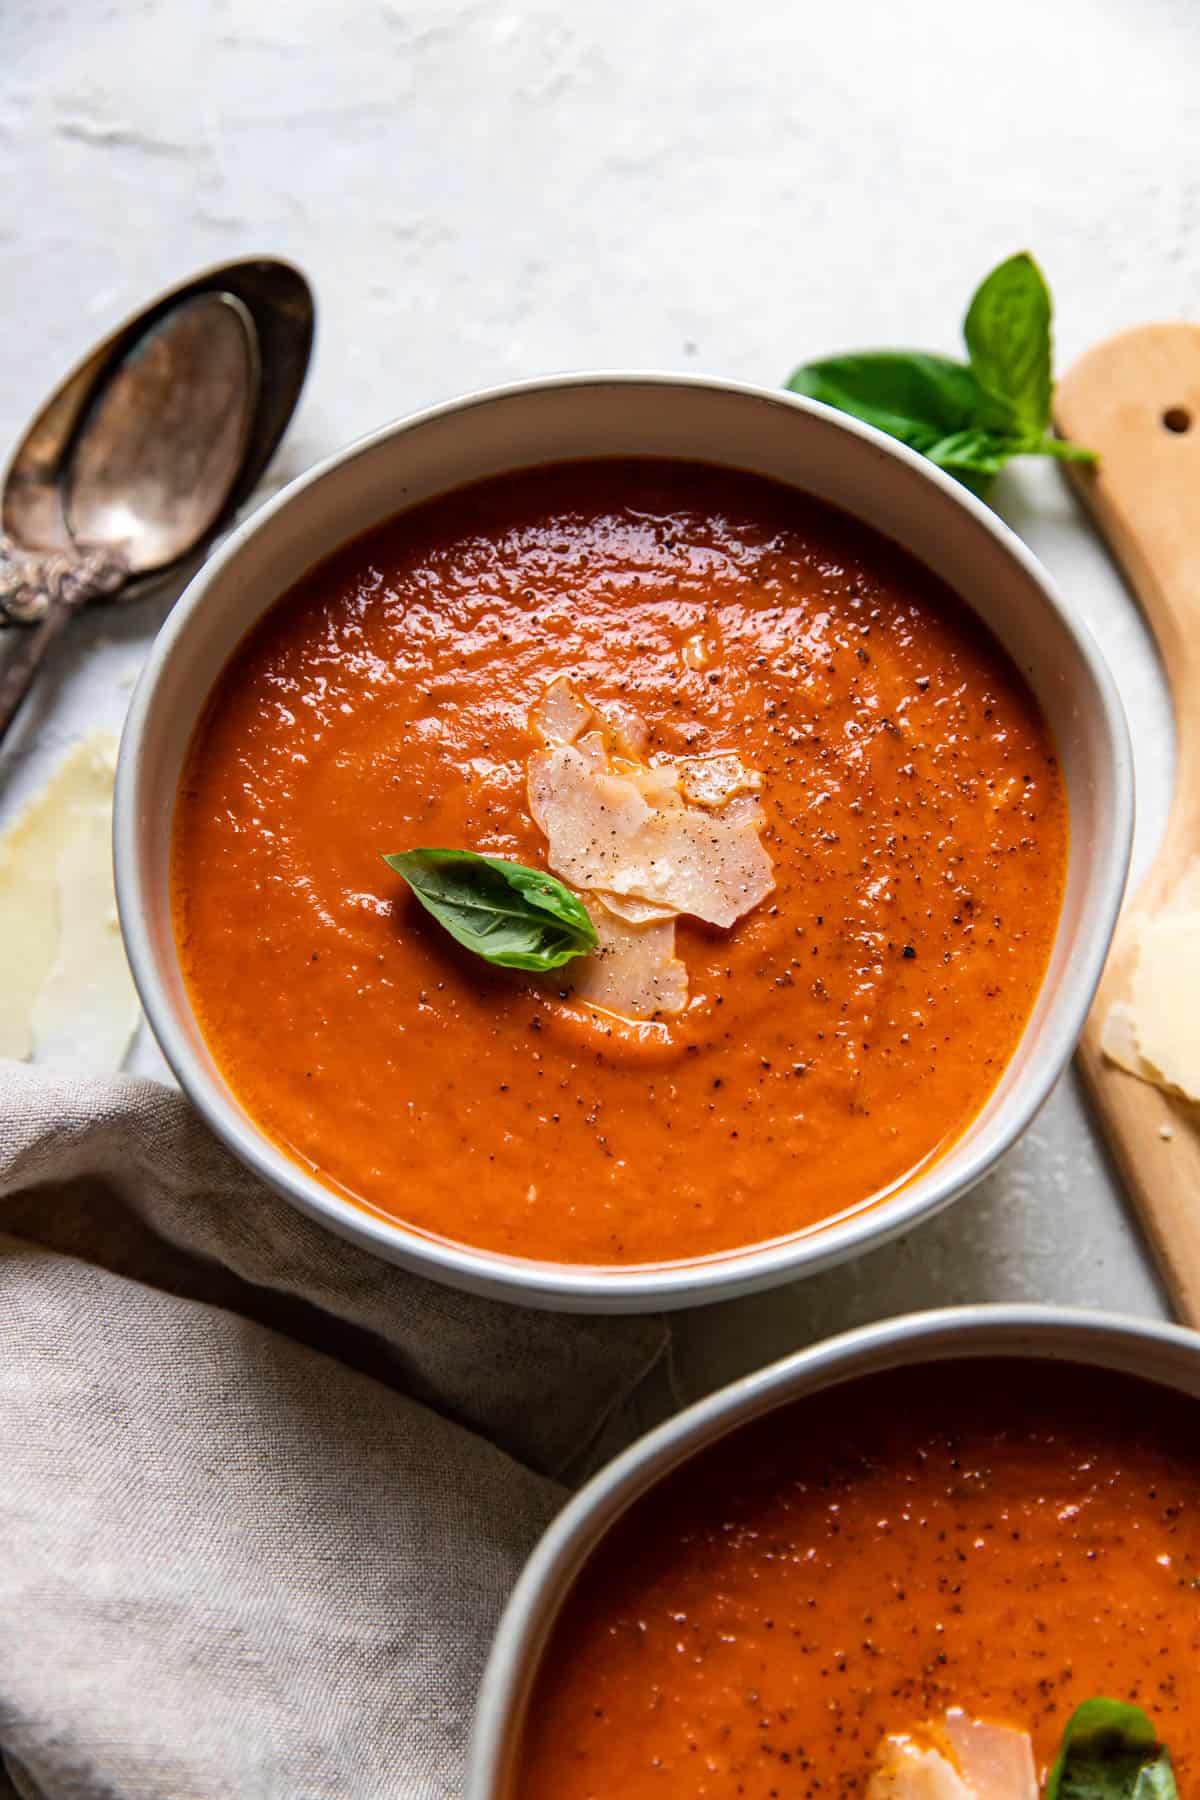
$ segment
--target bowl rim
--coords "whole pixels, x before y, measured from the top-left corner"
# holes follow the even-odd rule
[[[859,1326],[815,1342],[716,1390],[640,1437],[584,1483],[552,1521],[527,1559],[499,1619],[481,1679],[468,1743],[463,1800],[499,1800],[511,1742],[549,1633],[580,1571],[608,1531],[634,1502],[692,1457],[753,1420],[848,1381],[893,1368],[982,1356],[1077,1362],[1096,1368],[1115,1367],[1105,1350],[1124,1363],[1145,1359],[1154,1348],[1175,1353],[1195,1363],[1200,1398],[1200,1334],[1173,1322],[1092,1309],[1030,1303],[985,1303],[924,1310]],[[1162,1383],[1162,1378],[1144,1371],[1139,1378]]]
[[[251,513],[193,576],[160,630],[135,688],[121,739],[113,806],[113,855],[118,914],[133,978],[154,1035],[179,1084],[218,1138],[256,1175],[309,1217],[395,1263],[464,1290],[536,1306],[612,1314],[707,1303],[831,1268],[864,1250],[880,1247],[941,1211],[982,1179],[1028,1127],[1069,1061],[1098,984],[1124,890],[1132,843],[1134,766],[1127,724],[1113,677],[1086,625],[1072,615],[1051,576],[1013,530],[982,501],[923,457],[864,422],[790,391],[697,374],[630,369],[571,372],[479,389],[392,420],[315,463]],[[252,1120],[239,1114],[203,1069],[177,1023],[148,927],[139,846],[141,746],[162,674],[177,641],[217,580],[252,538],[333,472],[432,422],[541,391],[635,386],[716,391],[812,416],[908,467],[958,505],[1014,561],[1073,644],[1108,748],[1114,788],[1110,824],[1116,854],[1092,881],[1090,949],[1072,964],[1070,993],[1054,1009],[1007,1126],[989,1145],[972,1147],[946,1177],[946,1158],[939,1158],[893,1194],[813,1231],[695,1262],[630,1268],[547,1263],[498,1254],[422,1233],[359,1207],[285,1156]]]

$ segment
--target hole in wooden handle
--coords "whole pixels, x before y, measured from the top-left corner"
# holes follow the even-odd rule
[[[1162,415],[1162,423],[1166,430],[1175,434],[1184,434],[1190,430],[1192,423],[1192,414],[1187,408],[1180,406],[1173,406],[1166,409]]]

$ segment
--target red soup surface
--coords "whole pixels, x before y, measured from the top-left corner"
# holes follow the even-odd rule
[[[542,468],[456,492],[401,516],[322,562],[252,629],[217,682],[188,757],[175,811],[174,921],[190,997],[215,1060],[246,1109],[295,1160],[371,1211],[459,1243],[555,1262],[629,1265],[693,1259],[811,1229],[890,1192],[956,1139],[986,1100],[1016,1045],[1043,978],[1059,912],[1068,839],[1065,791],[1046,724],[1014,664],[958,598],[889,541],[800,493],[743,473],[684,463],[617,460]],[[734,754],[761,776],[761,841],[773,864],[774,890],[728,930],[680,919],[675,951],[687,969],[688,1003],[679,1014],[631,1023],[578,1001],[567,968],[545,977],[494,968],[454,944],[381,859],[414,846],[452,846],[546,866],[547,841],[529,814],[530,708],[565,674],[593,706],[633,708],[649,728],[648,760]]]
[[[641,1500],[602,1543],[560,1616],[533,1692],[513,1800],[642,1800],[685,1794],[724,1800],[840,1800],[863,1793],[884,1734],[909,1732],[948,1708],[1030,1731],[1043,1777],[1074,1707],[1098,1694],[1142,1705],[1172,1752],[1181,1795],[1195,1790],[1200,1766],[1200,1408],[1172,1391],[1082,1368],[1036,1362],[968,1362],[906,1369],[791,1405],[706,1452]]]

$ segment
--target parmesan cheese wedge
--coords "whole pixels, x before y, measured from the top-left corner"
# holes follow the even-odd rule
[[[1137,934],[1137,955],[1127,1001],[1114,1002],[1104,1022],[1100,1045],[1107,1058],[1140,1078],[1200,1104],[1200,1014],[1193,998],[1200,992],[1200,857],[1193,860],[1162,911],[1142,921]]]
[[[1101,1038],[1101,1048],[1107,1059],[1150,1084],[1166,1085],[1160,1072],[1142,1056],[1138,1043],[1133,1012],[1128,1002],[1119,1001],[1112,1004],[1104,1020]]]
[[[0,1055],[92,1071],[117,1069],[123,1061],[138,1018],[138,1000],[126,962],[117,921],[111,862],[111,807],[117,743],[110,733],[97,733],[74,748],[26,810],[0,839]]]
[[[1154,1069],[1160,1084],[1172,1087],[1192,1101],[1200,1102],[1200,1016],[1195,997],[1200,994],[1200,911],[1159,917],[1143,926],[1131,991],[1130,1007],[1140,1057]]]

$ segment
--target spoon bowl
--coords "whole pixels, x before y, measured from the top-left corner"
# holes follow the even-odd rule
[[[79,426],[64,472],[64,513],[75,543],[118,550],[133,576],[169,566],[203,540],[223,512],[245,457],[259,389],[259,360],[252,321],[246,308],[234,295],[209,291],[182,302],[135,342],[105,381]]]
[[[202,551],[253,490],[295,409],[310,359],[316,311],[304,275],[286,263],[256,259],[219,266],[166,293],[111,334],[59,385],[20,440],[0,489],[0,624],[36,627],[0,667],[0,742],[16,715],[39,667],[73,612],[93,599],[135,599],[160,576]]]
[[[76,547],[67,516],[62,478],[80,424],[108,378],[134,347],[168,314],[195,296],[216,292],[243,306],[252,326],[259,364],[258,392],[242,464],[214,531],[221,529],[250,495],[276,449],[298,401],[312,353],[316,309],[308,281],[298,269],[283,261],[257,258],[217,266],[166,292],[109,334],[61,383],[30,424],[12,456],[0,492],[0,531],[25,551],[56,550],[71,553]],[[120,598],[137,598],[150,576],[132,580]]]

